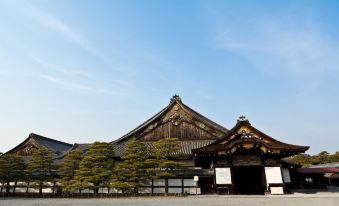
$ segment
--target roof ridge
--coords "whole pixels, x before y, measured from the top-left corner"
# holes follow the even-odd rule
[[[53,142],[69,146],[72,146],[73,144],[68,143],[57,140],[43,136],[33,133],[30,133],[29,137],[36,139],[36,138],[41,139],[42,139]]]
[[[109,143],[112,143],[110,144],[117,143],[123,140],[129,136],[133,134],[143,127],[155,120],[157,118],[173,105],[176,101],[171,101],[167,106],[151,117],[142,123],[134,129],[129,132],[121,137]]]
[[[174,95],[171,99],[169,104],[164,108],[150,118],[145,121],[134,129],[129,132],[121,137],[115,140],[110,142],[111,144],[118,143],[124,140],[128,137],[134,134],[143,128],[147,125],[152,123],[164,113],[168,111],[174,104],[178,104],[180,105],[185,109],[192,113],[200,119],[205,121],[212,125],[212,126],[216,127],[226,133],[229,131],[229,130],[222,126],[214,122],[208,118],[199,113],[183,103],[181,99],[178,95]]]
[[[226,128],[211,120],[198,112],[188,106],[183,103],[180,104],[182,105],[186,108],[184,109],[187,109],[192,112],[199,117],[205,120],[211,124],[217,127],[218,127],[225,132],[226,132],[230,131]]]

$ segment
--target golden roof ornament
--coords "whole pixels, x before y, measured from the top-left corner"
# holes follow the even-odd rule
[[[171,102],[177,101],[181,102],[181,97],[180,99],[179,95],[175,94],[171,99]]]
[[[238,121],[248,121],[248,119],[243,115],[241,115],[238,119]]]

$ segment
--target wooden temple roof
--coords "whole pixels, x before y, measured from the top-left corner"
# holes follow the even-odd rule
[[[54,161],[56,163],[59,158],[61,157],[71,149],[73,145],[71,144],[60,141],[46,137],[32,133],[25,139],[25,140],[15,147],[7,152],[8,153],[16,154],[20,155],[25,162],[28,162],[31,158],[32,153],[37,149],[41,148],[45,148],[52,152]]]
[[[155,115],[140,125],[130,132],[115,141],[111,142],[115,150],[116,156],[121,156],[128,140],[135,138],[150,144],[155,141],[162,138],[171,137],[178,138],[181,142],[180,153],[188,155],[192,155],[192,149],[199,148],[208,145],[226,134],[228,130],[220,125],[200,114],[183,103],[178,95],[175,95],[171,100],[168,106],[167,106]]]
[[[201,154],[215,153],[220,154],[231,154],[236,151],[237,148],[242,147],[249,149],[255,147],[259,148],[265,153],[280,154],[285,156],[292,155],[304,152],[309,149],[309,146],[302,146],[284,143],[275,139],[253,127],[250,123],[246,118],[242,116],[234,127],[221,138],[214,142],[209,145],[193,150],[194,155]]]
[[[56,140],[32,133],[31,133],[25,140],[15,147],[6,153],[14,153],[21,150],[26,149],[29,151],[29,148],[35,147],[39,148],[42,147],[46,148],[54,153],[54,154],[59,155],[69,150],[73,145],[71,144]]]

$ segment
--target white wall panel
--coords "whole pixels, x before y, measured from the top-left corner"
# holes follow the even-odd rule
[[[153,189],[154,193],[165,193],[165,188],[155,188]]]
[[[23,187],[16,187],[15,192],[18,193],[25,193],[27,190],[27,188]]]
[[[52,193],[53,192],[52,188],[43,188],[42,191],[44,193]]]
[[[184,186],[196,186],[196,183],[193,178],[191,179],[184,179]]]
[[[154,186],[165,186],[165,179],[154,179],[154,183],[153,181]]]
[[[201,190],[199,186],[198,188],[184,188],[184,193],[191,194],[201,194]]]
[[[280,167],[265,167],[265,172],[267,184],[272,183],[283,183],[282,178],[281,171]]]
[[[171,186],[181,186],[182,184],[182,183],[181,179],[168,179],[168,185]]]
[[[216,184],[232,184],[230,168],[215,168],[215,174],[216,180]]]
[[[272,196],[273,195],[278,194],[281,195],[279,194],[284,194],[283,187],[272,187],[270,188]]]
[[[139,190],[139,193],[145,194],[149,194],[152,193],[152,188],[150,187],[144,187],[146,188],[142,187],[144,188],[139,188],[138,192]]]
[[[171,193],[181,193],[182,192],[182,188],[168,188],[168,192]]]

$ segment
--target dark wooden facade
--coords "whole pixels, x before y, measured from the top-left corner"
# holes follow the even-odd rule
[[[265,168],[272,168],[270,167],[282,168],[282,158],[305,152],[310,147],[306,146],[300,146],[288,144],[276,140],[253,127],[245,117],[240,117],[235,127],[230,130],[225,136],[207,146],[192,150],[195,158],[195,165],[204,169],[211,168],[221,168],[223,167],[230,168],[231,174],[231,184],[217,185],[214,178],[214,188],[209,188],[214,192],[218,191],[218,187],[227,188],[230,193],[260,194],[261,193],[268,192],[269,187],[281,187],[286,190],[284,182],[278,183],[270,183],[266,181]],[[239,185],[249,187],[250,183],[241,181],[253,181],[254,178],[259,180],[253,182],[253,191],[249,190],[241,190],[244,188],[239,188]],[[252,176],[255,172],[257,175]]]

